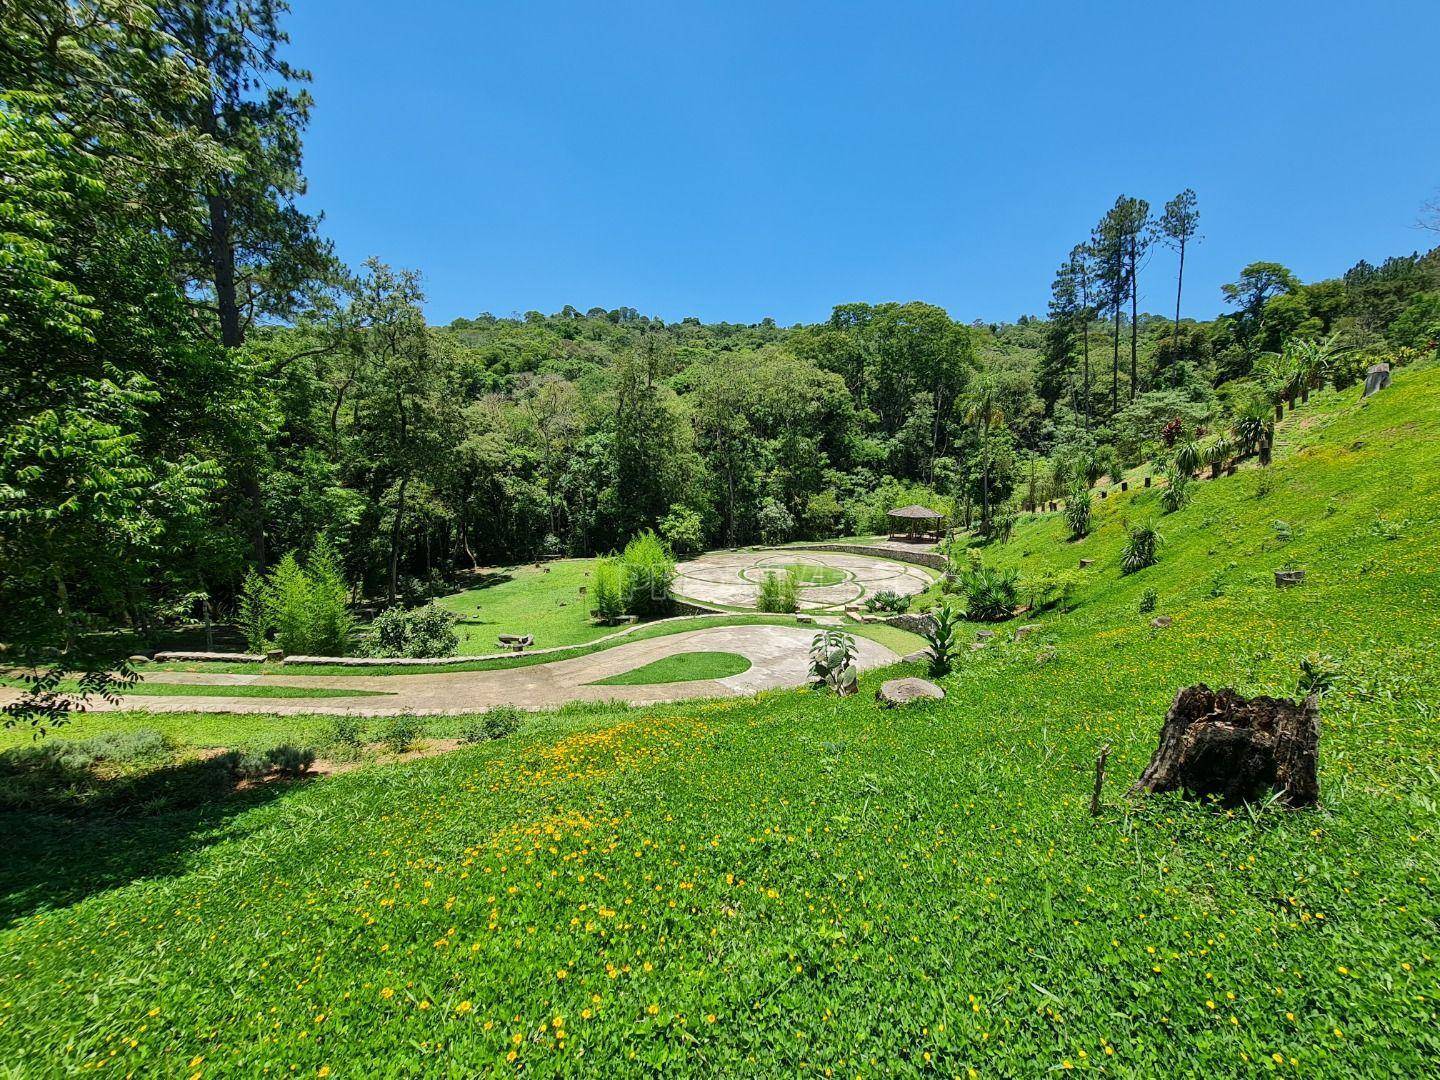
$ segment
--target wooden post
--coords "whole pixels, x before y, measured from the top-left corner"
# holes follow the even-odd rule
[[[1098,816],[1101,808],[1101,797],[1105,776],[1105,769],[1111,745],[1106,744],[1100,751],[1096,761],[1095,777],[1090,806],[1091,816]]]

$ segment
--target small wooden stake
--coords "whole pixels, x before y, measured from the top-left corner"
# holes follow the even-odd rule
[[[1090,807],[1091,816],[1098,816],[1101,808],[1101,796],[1104,782],[1106,762],[1110,751],[1110,747],[1107,743],[1100,751],[1096,763],[1095,778]]]

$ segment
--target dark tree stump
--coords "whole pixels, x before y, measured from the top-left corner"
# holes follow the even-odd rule
[[[1225,806],[1262,799],[1272,791],[1276,791],[1290,808],[1313,806],[1318,800],[1318,703],[1313,694],[1301,703],[1263,696],[1247,699],[1228,687],[1216,691],[1200,684],[1179,690],[1167,714],[1157,750],[1133,790],[1140,792],[1182,791],[1193,797],[1214,796]]]

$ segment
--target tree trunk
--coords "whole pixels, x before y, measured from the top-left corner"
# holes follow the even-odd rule
[[[399,546],[409,478],[408,474],[401,479],[397,497],[397,506],[391,531],[388,567],[388,603],[394,607],[397,598]]]
[[[1131,243],[1130,267],[1131,320],[1130,329],[1130,377],[1129,400],[1134,402],[1138,387],[1138,240],[1132,234]]]
[[[1232,689],[1213,690],[1200,683],[1180,690],[1169,708],[1153,758],[1133,788],[1138,792],[1182,791],[1193,797],[1215,797],[1225,806],[1264,799],[1273,790],[1292,809],[1318,803],[1318,700],[1313,694],[1300,703],[1268,697],[1244,698]]]
[[[1178,330],[1181,308],[1181,297],[1183,286],[1183,276],[1185,253],[1185,240],[1182,234],[1179,244],[1179,267],[1177,275],[1177,294],[1175,316],[1172,337],[1172,350],[1175,355],[1172,360],[1178,359]]]

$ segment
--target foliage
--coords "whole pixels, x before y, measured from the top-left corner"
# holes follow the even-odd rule
[[[880,590],[869,595],[864,602],[865,610],[872,612],[885,612],[897,614],[903,614],[909,610],[911,600],[909,596],[902,595],[890,590]]]
[[[417,658],[453,656],[459,644],[459,637],[455,630],[456,614],[432,603],[416,609],[390,608],[379,613],[370,625],[372,637],[371,656],[380,657]]]
[[[1129,527],[1121,553],[1121,564],[1122,572],[1128,574],[1154,565],[1158,558],[1158,548],[1163,539],[1151,523],[1139,523]]]
[[[1165,484],[1160,493],[1160,504],[1163,513],[1168,514],[1176,512],[1188,505],[1193,495],[1192,484],[1192,473],[1176,465],[1165,472]]]
[[[1296,695],[1302,698],[1312,695],[1323,697],[1332,692],[1343,669],[1339,661],[1329,654],[1313,651],[1302,657],[1299,663],[1300,674],[1296,687]]]
[[[762,612],[781,613],[793,613],[799,609],[799,588],[797,575],[793,569],[786,569],[779,571],[767,571],[760,583],[756,602],[757,610]]]
[[[1012,567],[1000,568],[976,563],[967,567],[959,574],[956,584],[958,592],[963,596],[965,608],[970,619],[980,621],[999,621],[1012,617],[1016,606],[1019,583],[1019,571]]]
[[[1079,540],[1089,534],[1091,527],[1093,500],[1088,484],[1083,480],[1078,480],[1072,484],[1067,492],[1064,513],[1071,540]]]
[[[954,664],[958,641],[959,626],[964,613],[946,601],[933,610],[931,619],[925,624],[922,632],[928,647],[928,672],[935,677],[942,677],[949,674]]]
[[[704,525],[700,514],[694,510],[681,504],[673,504],[665,517],[661,519],[658,526],[660,535],[670,550],[677,554],[694,554],[704,549]]]
[[[411,713],[399,713],[384,723],[381,729],[381,742],[387,750],[394,754],[403,754],[413,749],[425,733],[426,723],[422,718]]]
[[[809,653],[809,674],[811,683],[815,688],[829,690],[841,697],[856,694],[858,687],[858,670],[855,663],[858,651],[854,636],[838,629],[827,629],[815,634]]]
[[[667,613],[671,606],[670,590],[675,574],[675,561],[663,543],[653,531],[647,529],[629,542],[620,557],[619,564],[625,607],[630,614],[643,617]]]
[[[593,610],[597,619],[602,623],[611,624],[619,620],[625,610],[625,604],[620,563],[616,558],[601,558],[596,561],[592,581]]]
[[[460,733],[463,742],[474,743],[505,738],[519,730],[523,722],[524,712],[519,708],[512,706],[496,706],[483,713],[467,718],[462,725]]]
[[[265,757],[266,762],[282,775],[293,778],[305,775],[314,763],[316,755],[314,749],[307,747],[300,747],[287,743],[283,743],[266,750]]]
[[[1148,614],[1154,612],[1157,608],[1159,599],[1157,590],[1152,587],[1147,587],[1141,595],[1139,600],[1138,609],[1141,614]]]

